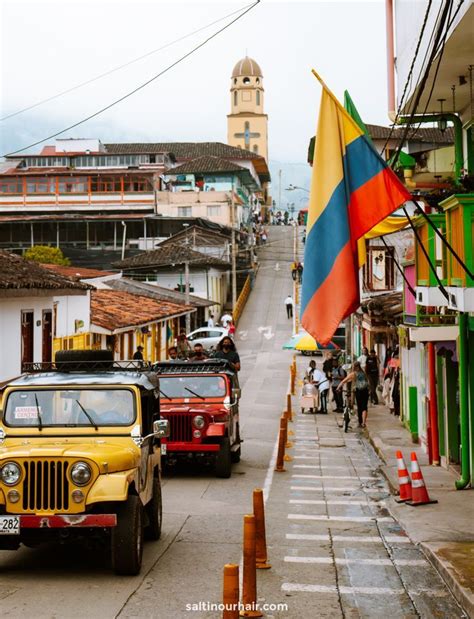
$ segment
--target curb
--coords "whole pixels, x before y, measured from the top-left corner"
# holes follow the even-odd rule
[[[468,591],[457,579],[455,573],[450,569],[449,565],[438,556],[435,550],[431,548],[429,543],[421,542],[420,545],[424,553],[430,562],[442,577],[451,591],[454,597],[468,617],[474,617],[474,594]]]
[[[387,460],[383,451],[380,445],[381,441],[377,438],[373,438],[368,430],[367,435],[368,439],[373,448],[379,457],[385,465],[380,467],[380,471],[386,480],[388,484],[391,494],[398,496],[399,492],[398,486],[394,485],[394,484],[386,469],[388,468]]]

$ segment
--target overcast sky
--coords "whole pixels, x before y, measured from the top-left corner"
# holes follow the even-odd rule
[[[247,53],[259,63],[264,74],[265,104],[269,119],[269,159],[303,164],[306,160],[308,140],[315,131],[320,88],[310,71],[313,66],[342,100],[344,89],[348,89],[366,123],[387,124],[384,1],[380,0],[369,2],[311,1],[307,2],[262,0],[257,7],[195,54],[146,88],[109,111],[62,136],[97,137],[104,141],[226,141],[226,115],[230,110],[230,77],[234,64]],[[51,1],[0,0],[2,53],[1,94],[2,116],[66,89],[172,41],[250,3],[225,2],[137,0]],[[226,23],[220,23],[103,79],[23,114],[2,122],[2,153],[24,147],[85,117],[150,78]]]

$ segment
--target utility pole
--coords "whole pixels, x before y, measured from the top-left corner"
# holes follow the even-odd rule
[[[299,302],[299,292],[298,273],[294,282],[294,300],[293,323],[293,335],[297,334],[298,326],[298,319],[297,314]],[[297,227],[294,222],[293,229],[293,261],[295,266],[298,262],[297,257]]]
[[[185,302],[188,307],[190,304],[190,292],[189,287],[190,289],[189,266],[189,261],[190,260],[186,259],[184,264],[185,268]],[[191,331],[190,324],[190,315],[189,310],[185,317],[185,325],[187,335]],[[189,246],[188,241],[189,243],[187,228],[186,233],[185,243],[186,251],[188,250]]]
[[[279,197],[278,208],[280,212],[282,209],[281,195],[282,187],[281,183],[282,179],[282,171],[280,168],[279,173]]]
[[[231,197],[231,234],[232,256],[232,314],[234,311],[236,306],[237,298],[237,292],[236,269],[236,250],[235,227],[234,197],[233,183],[232,182]]]

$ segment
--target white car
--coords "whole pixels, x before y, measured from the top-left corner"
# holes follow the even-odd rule
[[[206,327],[200,328],[190,333],[187,337],[192,347],[197,343],[201,344],[207,350],[214,350],[222,338],[228,335],[228,329],[223,327],[216,326],[214,327]]]

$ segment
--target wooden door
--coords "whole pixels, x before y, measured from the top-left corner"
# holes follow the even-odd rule
[[[22,363],[30,363],[34,361],[34,315],[33,311],[21,311],[21,359]]]
[[[53,319],[51,310],[43,310],[42,315],[42,362],[52,362],[52,319]]]

